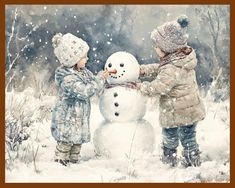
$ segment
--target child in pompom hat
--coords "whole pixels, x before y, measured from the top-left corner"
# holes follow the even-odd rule
[[[58,98],[52,113],[52,119],[51,132],[57,143],[55,154],[55,161],[60,163],[66,166],[69,162],[73,163],[77,163],[79,159],[79,156],[82,144],[90,141],[90,133],[89,122],[91,106],[90,105],[90,97],[102,90],[104,86],[105,81],[109,74],[107,71],[102,72],[95,77],[85,66],[88,60],[87,55],[89,48],[86,42],[70,33],[63,35],[59,33],[53,37],[52,42],[55,54],[61,64],[62,65],[55,70],[55,82],[58,87]]]
[[[177,148],[180,140],[183,147],[183,152],[182,154],[184,158],[182,163],[185,167],[192,166],[198,166],[201,164],[199,147],[196,140],[196,126],[198,121],[204,119],[205,115],[205,109],[199,94],[198,85],[196,80],[196,76],[194,68],[196,67],[197,63],[196,55],[194,49],[187,45],[187,39],[188,37],[186,33],[189,22],[187,16],[183,15],[176,20],[177,21],[168,22],[158,27],[152,31],[151,36],[154,43],[156,52],[160,58],[160,64],[142,65],[140,69],[140,76],[151,76],[155,79],[151,82],[143,82],[137,86],[142,93],[149,96],[153,96],[160,95],[160,126],[162,127],[163,143],[163,150],[162,161],[175,167],[178,163],[177,156]]]

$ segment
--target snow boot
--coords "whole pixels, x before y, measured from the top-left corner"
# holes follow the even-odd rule
[[[55,162],[57,162],[65,166],[67,166],[69,162],[70,151],[71,149],[72,144],[62,142],[58,142],[56,147],[55,154]]]
[[[187,151],[183,151],[182,154],[182,155],[184,158],[182,161],[182,165],[186,168],[191,166],[195,167],[199,167],[201,164],[200,153],[202,153],[198,150],[190,152],[186,150]]]
[[[74,164],[75,164],[79,163],[79,160],[81,148],[81,144],[75,144],[71,147],[70,156],[70,162]]]
[[[161,158],[161,161],[165,164],[167,164],[171,166],[172,167],[176,167],[178,163],[177,156],[177,150],[175,149],[170,149],[164,146],[162,147],[163,149],[163,154]]]
[[[55,162],[57,162],[65,166],[67,166],[69,162],[69,160],[55,159]]]

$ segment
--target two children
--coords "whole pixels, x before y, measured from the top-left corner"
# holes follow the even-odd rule
[[[177,166],[177,148],[180,140],[183,147],[184,166],[200,166],[200,153],[198,145],[196,141],[196,124],[205,117],[205,108],[200,98],[194,69],[197,63],[195,51],[187,45],[187,41],[186,30],[188,25],[188,21],[187,17],[181,17],[176,21],[168,22],[154,30],[151,35],[155,45],[156,52],[160,57],[160,64],[142,65],[140,71],[140,76],[151,76],[156,79],[151,82],[144,82],[137,85],[137,87],[144,95],[151,96],[160,95],[160,123],[162,128],[163,140],[163,152],[162,161],[173,166]],[[56,84],[59,88],[59,97],[57,102],[53,111],[51,133],[57,141],[57,145],[55,155],[55,160],[65,165],[69,162],[77,163],[82,143],[89,142],[90,138],[89,126],[90,106],[90,97],[101,90],[109,73],[106,70],[99,75],[95,76],[85,68],[89,48],[86,42],[69,33],[64,35],[58,33],[53,39],[54,52],[62,65],[56,70],[55,77]]]
[[[187,37],[186,30],[189,22],[187,16],[180,16],[177,21],[168,22],[163,25],[158,27],[151,33],[151,37],[155,45],[156,52],[160,58],[160,64],[142,65],[140,69],[140,75],[144,76],[145,75],[151,76],[155,79],[151,82],[144,82],[138,85],[139,90],[145,95],[150,96],[160,95],[160,124],[162,128],[163,144],[163,150],[162,161],[173,166],[177,166],[177,148],[180,140],[183,147],[183,165],[187,167],[190,166],[200,166],[200,154],[199,147],[196,141],[196,126],[198,121],[202,120],[205,116],[205,109],[201,99],[200,99],[196,76],[194,68],[196,67],[197,63],[196,55],[194,49],[187,45]]]

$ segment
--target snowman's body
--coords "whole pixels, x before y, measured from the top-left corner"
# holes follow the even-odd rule
[[[121,122],[136,121],[140,119],[145,115],[146,107],[146,98],[145,98],[140,94],[141,93],[136,91],[136,89],[129,88],[125,85],[121,86],[117,85],[112,87],[105,90],[100,99],[100,104],[99,102],[100,110],[104,118],[108,121],[117,122]]]
[[[134,56],[126,52],[117,52],[109,57],[106,63],[105,68],[109,70],[115,69],[116,74],[111,74],[108,80],[108,85],[101,97],[99,105],[100,110],[106,121],[101,124],[99,128],[95,131],[94,138],[94,143],[96,151],[99,155],[104,155],[110,157],[125,157],[131,155],[140,155],[144,153],[153,151],[155,143],[153,127],[147,121],[142,119],[146,111],[146,98],[141,95],[142,94],[135,89],[135,84],[138,80],[139,72],[139,65]]]

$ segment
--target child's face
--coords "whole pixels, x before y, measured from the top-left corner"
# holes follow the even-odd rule
[[[155,47],[155,50],[157,54],[160,58],[165,56],[165,54],[159,47]]]
[[[88,59],[87,54],[84,56],[83,56],[77,64],[77,67],[78,69],[83,68],[85,67]]]

